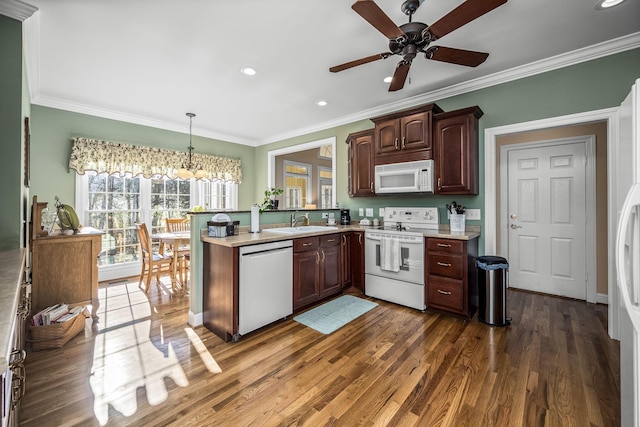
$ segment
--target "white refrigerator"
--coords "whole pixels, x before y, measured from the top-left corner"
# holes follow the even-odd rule
[[[616,172],[618,192],[615,196],[618,204],[618,226],[616,238],[616,263],[620,301],[620,346],[621,408],[622,426],[640,426],[640,260],[640,79],[637,79],[631,92],[623,102],[618,113],[619,150],[618,167]]]

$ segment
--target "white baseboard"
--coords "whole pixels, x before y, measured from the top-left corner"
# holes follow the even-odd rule
[[[188,317],[188,323],[191,327],[195,327],[203,325],[203,313],[198,313],[196,314],[189,310]]]
[[[608,294],[597,293],[596,296],[596,303],[608,305],[609,303],[608,298]]]

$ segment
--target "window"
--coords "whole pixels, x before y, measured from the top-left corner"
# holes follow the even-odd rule
[[[333,174],[331,168],[322,167],[318,167],[318,174],[319,180],[318,184],[319,188],[319,202],[320,200],[319,207],[321,209],[332,209],[332,191],[333,187],[332,182]]]
[[[184,217],[191,207],[197,205],[205,206],[207,210],[237,210],[237,197],[238,185],[230,182],[217,182],[171,179],[164,177],[144,178],[140,176],[134,178],[129,175],[121,176],[88,172],[76,177],[76,208],[82,225],[96,228],[106,232],[102,239],[102,251],[98,261],[100,275],[99,280],[111,280],[116,278],[139,275],[139,244],[135,227],[135,222],[146,223],[151,234],[164,231],[164,219]]]
[[[308,202],[307,198],[311,196],[311,165],[308,164],[284,160],[284,183],[285,209],[303,208]]]

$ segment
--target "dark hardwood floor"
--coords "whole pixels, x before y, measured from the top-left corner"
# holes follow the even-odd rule
[[[192,330],[187,324],[188,294],[171,294],[168,277],[163,288],[153,285],[149,297],[137,288],[137,279],[100,286],[100,321],[59,349],[28,352],[26,392],[20,408],[21,426],[122,425],[151,426],[375,426],[620,426],[619,344],[607,337],[607,306],[509,290],[509,315],[514,319],[511,327],[499,328],[428,311],[424,313],[377,300],[378,306],[332,334],[326,336],[289,319],[244,337],[237,343],[225,343],[201,326]]]

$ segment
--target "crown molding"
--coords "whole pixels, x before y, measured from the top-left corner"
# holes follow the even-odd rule
[[[181,133],[188,134],[188,128],[187,124],[178,124],[171,122],[152,119],[140,116],[113,111],[84,104],[62,100],[55,98],[38,95],[31,100],[31,104],[72,112],[139,125]],[[193,135],[255,147],[256,146],[254,141],[237,137],[237,136],[200,129],[193,127]]]
[[[527,64],[444,88],[371,109],[352,114],[333,121],[326,122],[312,126],[273,136],[257,142],[257,146],[263,145],[347,124],[400,110],[482,89],[554,70],[563,68],[619,53],[640,47],[640,31],[628,35]]]
[[[0,4],[0,14],[20,21],[24,21],[31,16],[39,9],[36,7],[28,4],[18,0],[3,0]]]
[[[260,146],[344,125],[400,110],[486,88],[608,56],[640,47],[640,31],[628,35],[520,66],[408,98],[395,102],[341,117],[335,120],[325,122],[279,134],[258,140],[249,139],[238,136],[205,130],[194,130],[194,135],[255,147]],[[174,123],[146,118],[59,99],[40,95],[38,57],[38,13],[25,24],[25,31],[29,33],[25,38],[25,54],[27,65],[27,75],[32,103],[38,105],[162,129],[185,133],[185,127]],[[27,4],[15,0],[8,0],[9,3]],[[2,13],[2,7],[0,2],[0,13]]]

